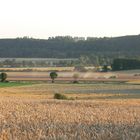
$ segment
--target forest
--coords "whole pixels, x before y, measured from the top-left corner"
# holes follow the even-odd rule
[[[79,59],[83,65],[92,64],[96,65],[107,64],[111,64],[112,60],[118,58],[125,58],[136,59],[140,59],[140,35],[131,35],[133,36],[112,37],[105,37],[101,38],[93,37],[88,37],[86,38],[80,37],[62,36],[50,37],[47,39],[36,39],[27,37],[11,39],[0,39],[0,57],[3,58],[79,58]]]

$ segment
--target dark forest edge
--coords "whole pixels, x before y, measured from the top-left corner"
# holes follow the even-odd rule
[[[70,63],[62,64],[64,66],[69,66],[78,65],[80,61],[80,65],[86,66],[95,65],[99,66],[100,65],[111,65],[114,59],[120,58],[135,59],[140,59],[140,35],[132,35],[134,36],[113,37],[106,37],[102,38],[90,37],[86,38],[79,37],[63,36],[51,37],[45,40],[46,39],[37,39],[25,37],[21,38],[11,39],[0,39],[0,57],[3,58],[56,58],[75,58],[79,60],[78,62],[76,61]]]

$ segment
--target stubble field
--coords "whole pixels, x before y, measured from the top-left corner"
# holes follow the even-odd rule
[[[133,90],[140,91],[140,85],[102,84],[38,84],[34,84],[32,85],[26,85],[15,87],[8,87],[0,88],[0,139],[3,140],[140,140],[140,93],[120,93],[124,90],[126,91]],[[61,93],[69,97],[73,97],[74,100],[59,100],[53,99],[54,93]],[[114,91],[112,90],[119,91],[116,93],[108,93],[107,94],[108,90]],[[98,93],[103,91],[107,91],[105,93]]]
[[[61,82],[59,81],[72,82],[74,80],[73,76],[74,74],[78,74],[78,79],[81,81],[91,81],[89,82],[96,81],[113,81],[122,82],[126,82],[134,80],[135,81],[139,81],[140,79],[140,70],[134,70],[136,71],[131,71],[109,72],[105,73],[103,72],[79,72],[75,71],[67,72],[60,71],[56,73],[58,73],[58,77],[57,77],[56,81]],[[36,71],[28,72],[10,72],[6,71],[7,75],[8,75],[7,80],[12,81],[49,81],[47,82],[51,81],[50,76],[49,77],[50,72],[46,71],[34,72]],[[115,77],[116,78],[111,78],[111,77]]]

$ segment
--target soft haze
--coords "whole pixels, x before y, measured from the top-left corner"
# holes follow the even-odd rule
[[[140,12],[140,0],[0,0],[0,38],[11,38],[27,36],[37,38],[47,38],[50,36],[64,35],[79,36],[86,36],[84,37],[91,36],[97,37],[110,36],[118,36],[136,34],[140,34],[140,20],[139,16]]]

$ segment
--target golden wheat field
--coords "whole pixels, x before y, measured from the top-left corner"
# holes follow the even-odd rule
[[[70,84],[34,84],[25,86],[0,88],[0,140],[140,140],[140,94],[136,93],[131,94],[128,92],[134,89],[132,92],[136,91],[140,89],[140,85],[124,85],[102,84],[76,84],[78,85]],[[53,96],[56,92],[65,94],[66,96],[75,98],[73,100],[59,100],[53,99]],[[106,93],[110,89],[116,91],[116,93]],[[96,91],[103,91],[101,90],[107,91],[104,93],[99,93]],[[126,93],[120,93],[125,90]]]

